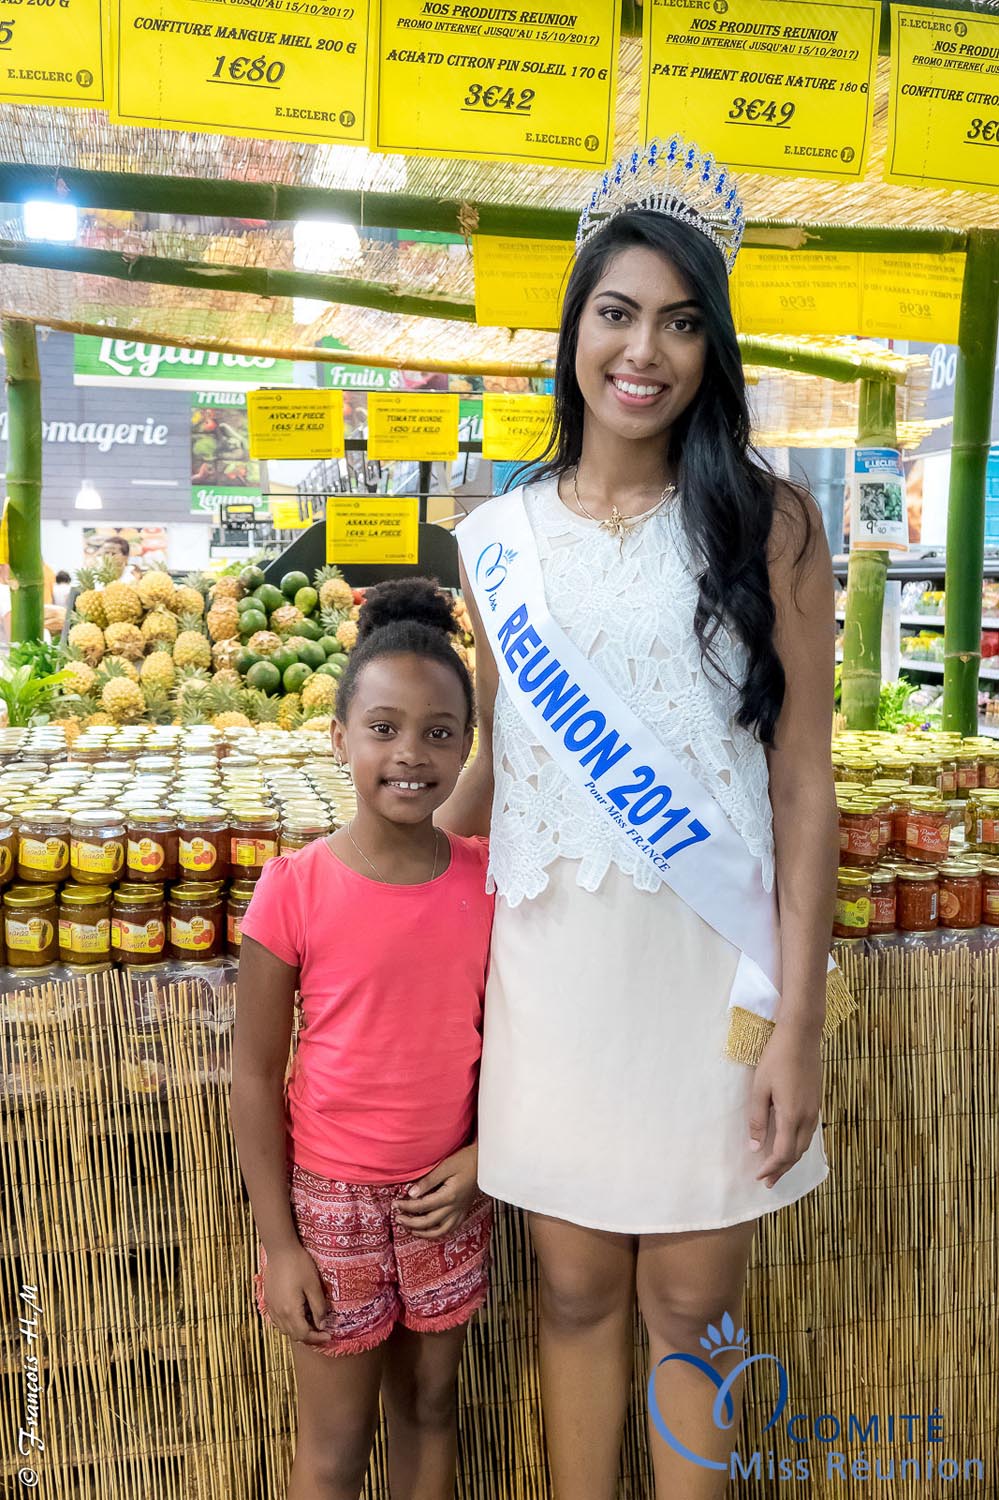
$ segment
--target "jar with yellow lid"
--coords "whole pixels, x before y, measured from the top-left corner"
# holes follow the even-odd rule
[[[833,925],[833,937],[842,939],[866,937],[869,933],[872,904],[871,895],[872,889],[869,871],[848,867],[839,867]]]
[[[870,872],[872,909],[869,932],[871,937],[889,935],[896,930],[896,900],[897,896],[896,871],[892,866],[880,865]]]
[[[955,795],[961,798],[966,797],[970,791],[978,789],[980,784],[980,758],[978,750],[973,747],[964,746],[956,753],[957,777],[957,790]]]
[[[62,962],[82,965],[97,964],[111,959],[111,908],[112,894],[109,886],[66,884],[60,893],[58,919],[59,956]]]
[[[964,815],[965,840],[969,850],[993,856],[999,857],[999,792],[978,790],[969,793]]]
[[[2,811],[0,815],[0,890],[14,881],[16,870],[17,834],[13,817],[9,811]]]
[[[79,884],[103,885],[120,877],[124,866],[126,833],[125,820],[119,812],[105,808],[101,810],[79,811],[69,820],[71,878]]]
[[[280,852],[283,855],[301,848],[319,838],[327,836],[331,831],[331,821],[319,812],[286,817],[281,821]]]
[[[66,877],[69,867],[70,851],[68,818],[56,808],[36,806],[20,814],[17,851],[17,876],[21,882],[51,885]]]
[[[905,832],[904,855],[910,861],[933,864],[948,857],[950,845],[951,823],[951,814],[940,799],[930,796],[917,797],[911,795],[905,815]]]
[[[227,895],[226,908],[226,950],[229,955],[238,959],[241,946],[241,930],[242,920],[248,908],[255,889],[255,881],[237,881],[232,882]]]
[[[192,882],[179,883],[170,890],[168,901],[169,927],[169,942],[171,955],[177,960],[202,962],[220,957],[223,951],[225,936],[223,882]]]
[[[37,885],[17,884],[9,887],[3,895],[4,917],[4,934],[8,964],[20,968],[38,968],[56,962],[58,957],[58,930],[57,887],[53,885]]]
[[[143,968],[162,963],[167,939],[165,894],[163,884],[129,882],[119,885],[114,895],[111,918],[111,946],[115,961],[132,967]]]
[[[929,932],[937,929],[939,922],[939,877],[936,869],[906,865],[896,869],[897,899],[897,924],[900,931],[913,934]]]
[[[939,927],[957,930],[972,930],[981,925],[982,907],[982,885],[980,872],[977,866],[956,860],[943,862],[938,866],[939,884]]]

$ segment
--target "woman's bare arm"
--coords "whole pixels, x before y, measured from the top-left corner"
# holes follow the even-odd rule
[[[786,696],[775,735],[776,744],[768,753],[780,914],[783,983],[777,1023],[819,1036],[824,1018],[826,979],[838,861],[838,824],[831,760],[835,628],[833,569],[819,511],[810,497],[807,502],[812,525],[804,557],[796,564],[805,539],[804,523],[794,497],[784,490],[779,496],[770,549],[771,588],[777,611],[775,643],[786,673]]]
[[[498,682],[497,670],[482,622],[462,564],[460,564],[461,584],[472,621],[475,640],[478,744],[475,760],[461,775],[452,794],[436,813],[436,822],[451,832],[466,836],[488,836],[493,794],[493,715]]]
[[[242,1171],[260,1238],[269,1257],[300,1244],[291,1211],[287,1178],[287,1135],[284,1095],[284,1082],[288,1061],[298,972],[247,935],[241,944],[233,1051],[230,1118]]]

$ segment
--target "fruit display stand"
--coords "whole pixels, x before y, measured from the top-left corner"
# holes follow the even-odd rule
[[[143,1492],[168,1500],[281,1500],[293,1451],[293,1378],[288,1343],[261,1325],[251,1296],[256,1243],[227,1115],[234,1005],[233,970],[216,965],[130,985],[118,971],[71,983],[28,986],[0,993],[0,1140],[5,1237],[0,1256],[0,1389],[7,1420],[0,1464],[4,1494],[27,1484],[49,1500],[131,1500]],[[773,1352],[787,1368],[796,1412],[837,1414],[942,1413],[942,1457],[995,1459],[999,1397],[993,1335],[996,1319],[996,1036],[999,969],[995,951],[970,944],[940,952],[849,947],[839,957],[861,1007],[828,1044],[823,1115],[830,1179],[800,1204],[763,1220],[753,1255],[744,1321],[754,1352]],[[495,1232],[493,1283],[487,1309],[472,1325],[460,1380],[460,1500],[542,1500],[547,1497],[536,1349],[537,1285],[523,1216],[501,1206]],[[824,1450],[796,1448],[781,1430],[759,1437],[775,1397],[765,1363],[750,1368],[742,1430],[732,1447],[813,1459],[812,1496],[839,1495],[843,1481],[826,1479]],[[642,1500],[651,1493],[645,1426],[645,1350],[636,1324],[635,1381],[622,1462],[621,1498]],[[926,1444],[889,1443],[883,1435],[863,1452],[886,1467],[907,1454],[925,1460]],[[384,1432],[380,1432],[365,1495],[388,1500]],[[937,1492],[931,1485],[895,1481],[882,1491],[896,1497]],[[740,1477],[730,1491],[742,1500],[772,1491]]]

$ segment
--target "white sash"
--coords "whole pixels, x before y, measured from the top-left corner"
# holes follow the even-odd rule
[[[528,727],[568,777],[590,797],[619,835],[653,865],[666,885],[742,954],[728,1003],[773,1021],[780,990],[780,937],[776,895],[763,887],[761,862],[752,855],[718,803],[620,699],[553,620],[546,604],[542,571],[521,488],[482,504],[456,528],[456,537],[500,677]]]

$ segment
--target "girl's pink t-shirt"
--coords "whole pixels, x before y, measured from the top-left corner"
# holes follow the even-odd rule
[[[433,881],[411,886],[386,884],[349,870],[322,839],[265,864],[241,930],[298,971],[303,1023],[286,1094],[291,1158],[302,1167],[330,1179],[367,1183],[400,1182],[420,1176],[473,1138],[485,987],[494,899],[485,892],[488,841],[450,835],[450,867]]]

